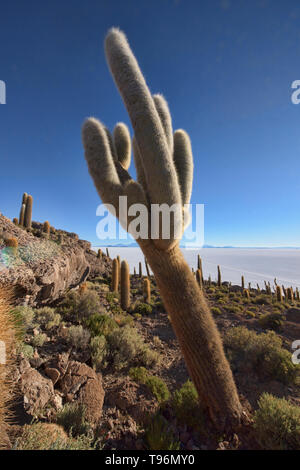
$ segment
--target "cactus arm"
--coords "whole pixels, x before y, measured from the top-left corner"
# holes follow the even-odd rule
[[[145,191],[147,191],[147,185],[144,168],[143,167],[143,163],[135,136],[133,136],[132,140],[132,144],[134,160],[137,175],[137,179],[140,184],[141,184]]]
[[[84,124],[82,130],[82,138],[85,151],[85,156],[88,166],[89,172],[93,180],[98,193],[104,204],[109,204],[113,205],[118,215],[119,198],[123,193],[121,183],[114,163],[109,141],[105,128],[100,122],[93,118],[89,118]]]
[[[105,43],[106,56],[110,69],[124,102],[131,120],[135,135],[143,160],[149,194],[152,202],[157,204],[166,203],[171,206],[175,203],[179,204],[181,200],[177,176],[160,119],[150,92],[134,56],[123,33],[114,28],[108,33]],[[161,179],[165,181],[161,185]]]
[[[131,143],[129,131],[127,126],[123,123],[117,123],[114,129],[113,136],[114,141],[114,145],[116,150],[118,160],[123,168],[126,170],[129,168],[131,159]]]
[[[191,143],[188,134],[184,130],[180,129],[175,131],[174,136],[174,153],[173,157],[178,176],[182,199],[182,204],[189,204],[191,196],[192,191],[193,175],[193,157]]]
[[[171,155],[173,154],[173,135],[172,122],[171,115],[169,109],[168,104],[164,97],[160,94],[154,94],[153,97],[154,102],[161,121],[165,134],[170,151]]]

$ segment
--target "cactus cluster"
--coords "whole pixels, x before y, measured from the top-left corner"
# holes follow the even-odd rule
[[[22,202],[19,217],[18,224],[22,227],[29,229],[31,228],[32,220],[32,212],[33,200],[32,196],[27,194],[28,193],[24,193],[22,197]]]
[[[88,168],[100,197],[107,206],[119,219],[121,224],[126,230],[130,230],[129,224],[134,219],[128,213],[126,221],[122,220],[119,208],[119,196],[127,196],[127,207],[140,203],[150,211],[154,205],[167,204],[168,208],[176,204],[176,211],[170,222],[170,234],[166,239],[163,235],[161,218],[153,221],[149,214],[148,220],[150,226],[146,232],[141,231],[136,238],[155,277],[166,309],[169,315],[189,372],[197,390],[200,399],[206,406],[213,421],[220,430],[239,424],[242,419],[242,408],[229,364],[225,356],[220,336],[202,292],[188,266],[179,247],[179,241],[188,221],[184,205],[189,203],[192,189],[193,169],[193,160],[191,144],[188,134],[180,129],[173,133],[171,117],[167,102],[160,94],[152,96],[125,36],[120,30],[114,28],[108,32],[105,42],[105,51],[109,67],[127,109],[134,131],[132,144],[137,176],[137,181],[133,180],[127,170],[130,164],[131,143],[128,130],[125,124],[117,124],[112,135],[103,124],[94,118],[89,118],[83,125],[82,136]],[[117,288],[117,260],[114,260],[112,289]],[[217,284],[221,285],[221,271]],[[138,275],[142,276],[141,262]]]

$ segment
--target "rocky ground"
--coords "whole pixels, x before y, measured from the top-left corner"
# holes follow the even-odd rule
[[[300,302],[295,299],[278,301],[275,294],[250,288],[248,298],[241,288],[224,283],[220,286],[206,280],[203,289],[223,338],[226,353],[231,364],[242,402],[251,417],[251,425],[230,436],[219,435],[211,426],[189,378],[178,344],[156,287],[155,280],[151,278],[151,301],[145,304],[143,290],[143,278],[131,275],[131,306],[127,313],[120,308],[119,294],[111,291],[111,260],[103,254],[99,258],[91,250],[88,242],[78,240],[75,235],[53,230],[49,240],[59,248],[59,254],[47,258],[17,264],[18,278],[14,277],[14,267],[10,266],[0,272],[0,279],[14,280],[22,296],[16,298],[15,315],[22,320],[23,330],[16,348],[12,379],[15,384],[13,410],[14,416],[7,430],[7,448],[24,449],[117,449],[136,450],[145,449],[160,450],[185,449],[190,450],[221,449],[300,448],[299,427],[295,427],[292,440],[285,428],[278,439],[277,430],[300,412],[299,366],[292,364],[291,342],[300,338]],[[34,224],[32,233],[27,233],[2,218],[2,238],[10,231],[19,241],[19,247],[50,242],[38,236],[41,232],[40,224]],[[269,402],[264,405],[258,400],[265,392],[277,398],[289,400],[271,403],[268,411]],[[275,425],[272,415],[275,406],[277,412]],[[26,280],[27,275],[31,275],[29,284]]]

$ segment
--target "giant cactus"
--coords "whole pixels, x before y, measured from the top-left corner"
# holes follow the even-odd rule
[[[32,217],[32,209],[33,199],[31,195],[28,195],[26,199],[25,213],[24,216],[24,224],[25,228],[30,229],[31,229]]]
[[[120,218],[119,207],[119,196],[128,196],[128,207],[135,203],[144,204],[150,211],[154,204],[167,204],[170,208],[174,203],[182,209],[176,210],[171,222],[170,235],[164,239],[160,220],[156,228],[150,220],[150,236],[140,235],[137,240],[155,276],[165,306],[176,334],[188,369],[202,403],[209,411],[211,418],[221,430],[240,423],[243,413],[231,371],[223,350],[222,342],[209,309],[193,275],[179,247],[179,241],[184,228],[183,205],[189,203],[192,188],[193,166],[192,150],[189,138],[186,132],[180,129],[173,134],[171,118],[167,103],[161,95],[152,96],[124,34],[120,30],[113,28],[108,33],[105,43],[106,56],[113,77],[126,106],[134,130],[133,149],[138,181],[133,180],[125,169],[129,167],[128,153],[119,146],[123,138],[123,146],[129,147],[129,132],[122,132],[122,138],[117,139],[118,131],[113,138],[103,124],[94,118],[90,118],[83,124],[82,135],[86,161],[97,190],[103,202],[114,206],[116,215]],[[152,229],[159,235],[154,237]]]

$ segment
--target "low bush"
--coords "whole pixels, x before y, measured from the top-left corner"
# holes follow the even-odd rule
[[[34,335],[31,339],[31,343],[33,347],[42,347],[47,340],[47,335],[43,333],[38,333],[40,334]]]
[[[84,405],[76,403],[67,403],[58,413],[56,417],[57,424],[61,425],[66,432],[70,435],[75,436],[85,434],[89,431],[90,427],[86,420],[86,411]]]
[[[267,313],[260,316],[259,321],[260,326],[265,329],[279,330],[281,327],[284,321],[284,317],[279,313]]]
[[[158,414],[151,420],[149,425],[146,430],[145,435],[145,439],[149,450],[180,450],[180,442],[176,441],[173,433],[169,428],[168,423],[162,415]]]
[[[275,379],[285,383],[294,383],[299,371],[299,366],[292,363],[290,353],[282,347],[282,341],[274,331],[258,334],[244,327],[234,327],[227,332],[224,338],[224,345],[227,356],[234,370],[240,370],[252,368],[257,373],[268,378]]]
[[[211,307],[211,310],[212,314],[218,315],[222,314],[222,312],[220,308],[216,307]]]
[[[137,313],[143,316],[148,315],[152,313],[153,308],[151,305],[141,302],[135,308],[135,312],[133,313]]]
[[[177,419],[180,424],[186,424],[191,427],[195,429],[200,430],[203,428],[204,420],[203,414],[196,389],[193,383],[189,380],[184,383],[180,389],[175,391],[172,398],[171,402],[172,408]]]
[[[104,369],[107,365],[107,357],[109,352],[107,342],[104,336],[96,336],[91,339],[91,355],[93,368],[97,371]]]
[[[103,335],[105,336],[110,333],[115,329],[119,327],[115,320],[110,317],[107,315],[105,315],[96,314],[91,316],[85,321],[85,326],[89,329],[93,337],[94,336],[98,336]]]
[[[99,298],[97,292],[92,290],[88,290],[81,293],[78,291],[73,291],[69,292],[65,298],[60,304],[59,309],[63,314],[68,316],[79,321],[84,320],[95,314],[100,312],[101,308]]]
[[[169,400],[170,396],[170,393],[167,386],[163,380],[158,377],[149,374],[144,367],[134,367],[136,368],[131,368],[129,372],[129,376],[138,383],[145,384],[151,392],[155,397],[159,403],[162,403]]]
[[[126,327],[116,329],[107,336],[110,358],[112,365],[116,370],[134,364],[134,363],[149,366],[149,367],[159,360],[159,356],[156,352],[151,350],[144,342],[143,338],[138,333],[136,329],[128,325],[124,326]]]
[[[300,446],[300,407],[291,404],[285,399],[277,398],[265,392],[260,398],[258,404],[258,409],[255,413],[254,418],[254,426],[257,440],[264,450],[299,450]]]
[[[55,309],[48,307],[42,307],[44,308],[36,309],[35,312],[35,319],[37,323],[45,328],[46,330],[50,330],[51,328],[59,326],[61,320],[61,316],[60,315],[56,313]]]
[[[85,329],[81,325],[75,326],[73,325],[67,329],[66,335],[66,339],[69,344],[73,347],[78,350],[83,350],[87,348],[89,344],[90,340],[90,335],[89,331]]]

